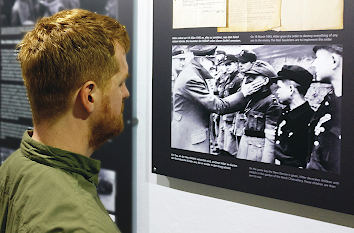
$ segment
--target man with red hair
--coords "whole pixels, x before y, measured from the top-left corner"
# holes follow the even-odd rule
[[[117,233],[119,230],[108,214],[98,197],[96,189],[101,162],[90,158],[91,154],[108,139],[122,131],[124,126],[123,119],[124,100],[130,96],[125,83],[128,73],[126,57],[130,44],[126,28],[113,18],[79,9],[60,11],[51,17],[45,17],[39,20],[32,31],[28,32],[20,44],[18,58],[21,64],[22,72],[32,111],[34,129],[25,132],[19,149],[11,155],[0,168],[0,232],[94,232]]]

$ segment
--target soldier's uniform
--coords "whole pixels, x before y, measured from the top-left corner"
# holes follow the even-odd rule
[[[217,142],[219,153],[223,154],[224,153],[236,156],[238,146],[235,135],[233,133],[233,120],[236,113],[230,113],[219,116],[219,128],[217,138]],[[221,99],[237,92],[241,86],[242,80],[238,78],[238,71],[236,70],[231,73],[225,75],[221,80],[218,86],[218,90],[217,94]],[[231,55],[227,55],[225,63],[227,65],[234,62],[234,63],[238,62],[236,56]]]
[[[341,142],[341,109],[342,97],[337,97],[332,90],[330,93],[326,95],[319,108],[315,113],[313,118],[310,124],[310,142],[312,146],[310,152],[311,154],[310,159],[307,165],[307,169],[312,169],[335,173],[340,175],[340,164]]]
[[[239,106],[244,106],[245,99],[242,93],[236,93],[222,99],[210,92],[206,80],[212,78],[208,71],[194,58],[183,70],[178,77],[175,84],[173,94],[173,115],[171,125],[171,147],[174,148],[205,153],[210,153],[210,134],[209,127],[210,113],[214,112],[220,114],[228,113],[232,111],[236,111]],[[194,46],[191,50],[195,56],[213,56],[216,46]]]
[[[177,64],[179,67],[176,69],[177,68],[172,65],[171,85],[171,93],[173,94],[174,85],[177,78],[179,74],[184,66],[184,64],[182,68],[181,64]],[[185,53],[183,49],[176,49],[172,51],[172,61],[174,61],[174,59],[186,59],[187,55]],[[173,106],[173,98],[171,98],[171,116],[172,118]],[[179,63],[181,62],[180,60]],[[175,63],[171,63],[173,64]]]
[[[342,103],[341,86],[340,88],[333,86],[333,89],[324,98],[314,116],[310,124],[310,142],[312,146],[310,159],[307,165],[307,169],[312,169],[339,174],[340,174],[341,154],[341,119]],[[332,85],[337,81],[341,81],[342,77],[341,71],[342,69],[340,61],[343,53],[343,47],[338,45],[318,45],[313,48],[314,53],[316,54],[316,58],[314,61],[314,65],[318,79],[326,82],[330,81]],[[320,61],[317,59],[319,54],[322,59],[325,57],[330,60],[331,65],[335,61],[337,65],[335,69],[331,68],[331,74],[323,75],[329,70],[321,66]],[[328,52],[325,55],[318,50],[324,50]],[[336,96],[337,94],[341,96]]]
[[[247,118],[244,112],[240,111],[241,112],[236,112],[233,121],[233,134],[236,135],[237,143],[239,143],[241,138],[244,133],[244,130]],[[243,63],[247,63],[249,62],[254,63],[257,59],[257,55],[252,51],[246,50],[242,50],[237,56],[238,62],[242,64]],[[247,71],[241,72],[240,69],[238,75],[237,73],[238,79],[243,81],[245,78],[245,73],[243,73]]]
[[[309,146],[308,138],[307,138],[309,126],[308,125],[313,116],[314,112],[310,106],[309,102],[306,102],[295,108],[290,110],[289,106],[286,106],[283,110],[277,124],[275,139],[275,158],[280,161],[280,164],[289,166],[305,168],[308,156]],[[293,65],[284,65],[281,71],[278,72],[277,80],[291,80],[298,84],[297,88],[298,90],[302,89],[305,94],[312,83],[313,76],[305,69],[299,66]]]
[[[270,163],[274,163],[274,149],[275,129],[277,121],[281,112],[281,108],[275,97],[271,92],[269,86],[265,86],[251,96],[251,99],[245,109],[245,112],[247,119],[245,126],[244,134],[241,138],[237,155],[237,158]],[[269,78],[277,76],[271,65],[263,61],[257,61],[253,66],[246,74],[260,75]],[[248,80],[251,77],[247,77]]]
[[[285,165],[289,166],[306,168],[306,161],[308,157],[309,144],[307,139],[308,125],[312,117],[314,112],[311,108],[308,102],[306,102],[295,109],[291,110],[288,108],[283,109],[282,113],[278,121],[276,132],[275,145],[275,158],[279,160],[281,165]]]

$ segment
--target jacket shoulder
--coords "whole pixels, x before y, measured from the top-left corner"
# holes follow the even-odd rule
[[[28,232],[49,232],[58,230],[58,232],[119,232],[104,208],[98,197],[95,185],[91,183],[79,174],[65,171],[59,168],[55,168],[35,162],[17,152],[10,156],[0,169],[0,187],[7,190],[6,195],[10,198],[6,198],[0,191],[0,201],[7,200],[12,200],[7,203],[9,217],[15,219],[16,229],[20,230],[24,229]],[[18,171],[12,172],[14,168]],[[2,178],[5,174],[6,179]]]

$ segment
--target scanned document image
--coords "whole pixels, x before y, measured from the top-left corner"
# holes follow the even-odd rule
[[[173,29],[182,28],[187,28],[210,27],[226,27],[226,0],[173,0]]]
[[[266,30],[287,31],[322,30],[330,30],[343,29],[343,22],[344,0],[259,0],[250,0],[246,1],[240,0],[228,0],[227,26],[218,28],[219,33],[220,32],[268,31]]]
[[[282,0],[247,0],[249,1],[241,0],[229,0],[228,5],[228,12],[227,27],[218,29],[219,32],[232,32],[255,31],[264,31],[271,30],[277,27],[281,27],[281,4]]]
[[[284,31],[292,31],[315,30],[330,30],[343,29],[343,22],[344,0],[282,0],[282,6],[281,27],[277,30]]]

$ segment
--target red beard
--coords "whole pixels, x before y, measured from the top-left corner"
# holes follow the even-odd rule
[[[89,146],[95,150],[103,144],[109,139],[120,134],[123,131],[124,127],[123,110],[124,112],[124,103],[122,103],[122,109],[120,114],[116,115],[111,111],[111,107],[108,98],[104,98],[103,103],[102,111],[100,116],[91,123],[91,134],[89,137]]]

